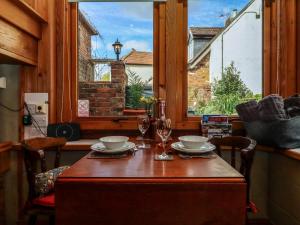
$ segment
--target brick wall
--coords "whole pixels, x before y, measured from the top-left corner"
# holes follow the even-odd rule
[[[125,65],[121,62],[111,62],[111,82],[101,82],[79,81],[79,99],[84,100],[89,100],[90,116],[119,116],[123,115],[123,111],[125,107],[125,88],[127,81],[125,71]]]
[[[86,18],[85,20],[83,16],[80,12],[78,19],[78,32],[79,36],[78,47],[78,73],[79,81],[93,81],[94,79],[94,69],[93,64],[91,61],[91,37],[93,34],[90,29],[88,24],[87,23]]]
[[[200,100],[206,103],[207,102],[211,99],[211,87],[209,81],[209,64],[210,54],[209,54],[196,66],[198,67],[188,72],[188,105],[191,109],[194,105],[194,102],[196,102]]]

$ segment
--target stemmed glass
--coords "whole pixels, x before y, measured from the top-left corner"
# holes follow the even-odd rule
[[[145,144],[144,140],[144,136],[148,129],[149,129],[150,125],[150,120],[148,116],[146,115],[142,116],[138,116],[137,120],[138,124],[138,128],[142,135],[142,137],[137,140],[142,140],[142,144],[137,146],[140,148],[150,148],[150,146]]]
[[[160,138],[161,138],[162,142],[163,150],[162,154],[158,155],[155,156],[155,159],[158,160],[172,160],[173,158],[173,157],[168,155],[166,151],[166,143],[171,134],[172,131],[171,126],[171,120],[164,117],[157,120],[157,133]]]

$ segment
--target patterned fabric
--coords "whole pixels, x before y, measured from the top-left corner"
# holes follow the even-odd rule
[[[54,185],[57,178],[63,171],[71,167],[67,166],[62,166],[48,171],[44,173],[40,173],[35,176],[35,187],[36,193],[38,193],[40,195],[44,195],[50,192],[54,189]]]
[[[259,120],[258,105],[258,103],[254,100],[251,101],[237,105],[236,108],[236,109],[241,120],[244,121],[249,122]]]
[[[272,121],[284,119],[288,119],[289,117],[286,113],[284,107],[284,102],[282,97],[278,95],[270,95],[264,98],[258,103],[259,107],[258,109],[259,113],[260,120],[267,121]]]

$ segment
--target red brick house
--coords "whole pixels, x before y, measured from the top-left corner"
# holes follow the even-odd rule
[[[92,60],[91,62],[92,56],[92,42],[91,37],[94,35],[99,35],[99,33],[89,20],[85,17],[83,13],[79,10],[78,17],[78,31],[79,35],[78,48],[79,53],[78,56],[78,61],[79,65],[78,66],[79,70],[78,71],[78,75],[79,81],[93,81],[94,79],[94,68]]]
[[[188,48],[189,52],[188,83],[188,106],[190,110],[193,110],[194,106],[200,102],[206,103],[210,100],[211,96],[211,89],[209,81],[209,67],[210,53],[208,49],[209,45],[216,35],[222,32],[223,28],[217,27],[190,27],[189,34],[189,44]]]
[[[143,81],[147,81],[153,77],[153,52],[139,51],[132,49],[128,54],[123,57],[122,58],[123,63],[124,62],[127,74],[129,72],[133,72],[139,75],[143,80]],[[152,80],[148,83],[152,85]]]

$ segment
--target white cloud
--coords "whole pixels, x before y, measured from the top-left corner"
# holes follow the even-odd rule
[[[131,3],[119,3],[121,11],[123,11],[122,14],[124,16],[135,17],[136,19],[143,20],[152,20],[153,16],[153,3],[139,2],[141,3],[133,2],[135,3],[129,2]]]
[[[106,43],[106,49],[109,51],[113,51],[113,48],[112,43],[108,43],[107,45]]]
[[[132,19],[140,21],[147,21],[152,20],[153,16],[153,3],[141,2],[140,3],[136,2],[109,2],[111,3],[105,2],[83,2],[78,6],[80,6],[80,10],[86,11],[92,17],[100,17],[104,18],[111,17],[115,17],[121,20],[128,19]],[[101,12],[100,14],[98,13]]]
[[[134,48],[135,49],[138,51],[151,51],[151,47],[148,42],[144,41],[134,40],[130,40],[125,42],[121,44],[123,44],[122,53],[123,51],[125,52],[129,51]],[[108,51],[113,51],[113,49],[112,44],[108,44],[107,43],[106,48]]]
[[[101,49],[102,47],[102,43],[100,41],[96,40],[93,40],[92,38],[91,45],[92,49]]]
[[[132,27],[130,28],[130,32],[131,34],[140,35],[153,35],[153,31],[152,29],[148,29],[140,28]]]
[[[151,47],[150,47],[148,42],[144,41],[132,40],[130,40],[125,42],[123,47],[125,51],[126,50],[129,50],[133,48],[139,51],[147,51],[151,50]]]

